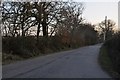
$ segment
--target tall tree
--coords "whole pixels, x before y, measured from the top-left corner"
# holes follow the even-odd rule
[[[73,41],[75,41],[74,35],[75,36],[74,34],[77,34],[75,32],[77,31],[78,27],[81,27],[79,26],[83,21],[82,15],[84,8],[84,7],[82,3],[70,2],[64,2],[66,3],[62,3],[64,4],[63,8],[61,8],[60,13],[60,17],[59,21],[60,21],[57,25],[57,30],[56,28],[57,32],[56,30],[56,35],[58,35],[62,37],[63,37],[63,41],[68,44],[69,43]]]
[[[25,36],[27,31],[33,26],[35,25],[35,20],[32,20],[30,12],[31,9],[30,8],[29,2],[22,2],[24,3],[18,2],[4,2],[2,5],[2,14],[3,28],[3,32],[6,33],[6,37],[7,35],[12,36],[18,36],[22,35],[20,36]]]

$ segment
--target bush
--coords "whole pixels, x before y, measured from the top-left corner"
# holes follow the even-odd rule
[[[105,42],[103,46],[105,46],[107,50],[107,51],[109,54],[109,56],[112,62],[114,68],[116,72],[118,72],[120,75],[120,34],[115,35],[112,39],[111,39]],[[119,77],[120,77],[120,76],[119,75]]]
[[[37,48],[36,49],[35,40],[34,38],[24,37],[3,37],[3,41],[2,39],[3,43],[3,47],[2,50],[3,48],[3,53],[11,54],[18,55],[22,57],[30,57],[34,55],[34,53],[38,54],[39,52]]]
[[[3,56],[4,62],[6,59],[11,60],[11,59],[16,60],[12,58],[15,56],[19,56],[16,58],[20,57],[24,59],[28,58],[42,54],[46,54],[60,51],[65,50],[71,49],[73,48],[77,48],[83,46],[88,45],[88,44],[84,39],[79,37],[71,38],[72,37],[67,38],[63,36],[58,35],[54,35],[56,36],[46,37],[39,36],[39,37],[37,40],[35,36],[18,37],[2,37],[3,41],[2,39],[3,43],[2,41],[3,47],[2,45]],[[89,41],[89,44],[93,42]]]

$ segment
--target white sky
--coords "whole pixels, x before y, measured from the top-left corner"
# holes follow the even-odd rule
[[[83,2],[85,7],[85,10],[83,12],[83,16],[87,21],[88,22],[93,23],[91,24],[95,24],[99,23],[105,19],[105,16],[107,16],[107,18],[113,20],[116,24],[117,27],[118,23],[118,1],[120,0],[99,0],[101,1],[95,0],[74,0],[72,1],[79,2]]]

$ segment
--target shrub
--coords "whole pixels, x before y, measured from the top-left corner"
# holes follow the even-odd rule
[[[120,74],[120,35],[119,37],[120,34],[115,35],[112,39],[111,39],[105,42],[104,45],[108,51],[109,55],[110,58],[114,67],[114,68],[116,71],[117,72]]]
[[[24,37],[3,37],[3,41],[2,39],[3,43],[3,47],[2,50],[3,48],[3,53],[12,54],[18,55],[22,57],[30,57],[34,55],[34,53],[38,54],[39,52],[39,51],[36,47],[35,43],[35,39],[34,38]]]

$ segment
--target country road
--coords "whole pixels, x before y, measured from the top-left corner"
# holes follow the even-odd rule
[[[88,46],[72,50],[68,51],[61,52],[44,56],[38,57],[36,58],[23,61],[19,61],[19,62],[13,64],[5,65],[3,67],[3,78],[110,78],[110,77],[107,73],[102,70],[98,62],[99,49],[101,45],[95,45],[91,46]]]

